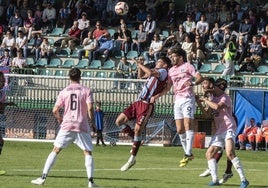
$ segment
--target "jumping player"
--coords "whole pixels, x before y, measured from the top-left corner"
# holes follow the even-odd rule
[[[160,57],[156,63],[155,69],[150,69],[145,66],[139,61],[137,61],[138,67],[143,70],[148,77],[147,81],[138,97],[138,99],[127,108],[117,117],[116,121],[116,125],[122,127],[122,131],[126,133],[133,139],[133,143],[131,151],[131,155],[127,163],[121,167],[121,171],[125,171],[132,167],[136,163],[136,159],[135,159],[142,141],[142,132],[145,128],[150,116],[152,115],[155,101],[154,96],[160,92],[166,87],[166,83],[168,79],[168,69],[171,65],[170,59],[166,57]],[[133,131],[127,123],[129,121],[133,119],[136,119],[135,127]]]
[[[194,125],[194,116],[196,107],[195,102],[195,96],[193,90],[193,86],[198,84],[203,81],[203,77],[199,72],[195,70],[194,66],[187,62],[186,63],[186,58],[185,51],[179,48],[175,48],[171,50],[171,57],[173,65],[169,70],[169,77],[168,84],[165,90],[162,91],[156,98],[165,94],[170,90],[173,84],[174,95],[175,95],[174,113],[174,117],[176,124],[177,131],[179,135],[180,139],[184,152],[184,156],[180,163],[180,167],[185,167],[189,161],[193,159],[192,149],[192,145],[194,137],[193,127]],[[192,81],[195,77],[195,82]]]

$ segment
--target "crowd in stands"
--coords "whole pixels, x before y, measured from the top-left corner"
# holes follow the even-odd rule
[[[115,14],[114,7],[118,0],[69,0],[65,1],[45,0],[41,1],[35,0],[1,0],[0,5],[0,65],[13,65],[6,60],[7,50],[11,59],[22,53],[22,59],[33,55],[36,62],[41,57],[49,59],[55,54],[53,48],[68,48],[71,55],[78,48],[78,59],[88,58],[89,65],[93,60],[102,58],[106,61],[119,51],[126,56],[129,51],[137,51],[139,56],[144,56],[145,63],[153,65],[159,57],[168,54],[169,49],[177,47],[185,50],[187,61],[195,64],[198,69],[204,64],[208,54],[212,51],[222,52],[224,61],[227,45],[231,38],[234,37],[235,50],[234,63],[239,65],[241,72],[247,71],[251,72],[256,71],[258,66],[268,57],[268,4],[261,1],[240,0],[240,2],[233,0],[214,0],[200,1],[188,0],[182,8],[171,0],[162,1],[158,0],[126,0],[130,8],[127,15],[119,16]],[[48,40],[49,34],[55,28],[62,28],[67,35],[55,43],[52,47]],[[32,40],[34,41],[31,47],[27,44]]]

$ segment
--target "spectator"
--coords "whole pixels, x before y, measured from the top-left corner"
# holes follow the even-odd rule
[[[6,31],[6,35],[3,39],[2,44],[1,42],[0,55],[2,56],[5,49],[9,49],[10,50],[10,54],[11,56],[15,55],[13,54],[15,46],[15,39],[12,34],[10,30],[8,30]]]
[[[97,19],[100,20],[104,21],[105,19],[106,12],[107,0],[95,0],[95,1],[94,5],[97,12]]]
[[[195,37],[195,42],[193,44],[193,51],[192,49],[193,56],[192,54],[194,61],[195,59],[195,62],[197,66],[198,70],[200,69],[204,61],[206,56],[205,55],[205,46],[202,42],[201,44],[200,37],[198,36]]]
[[[10,51],[9,49],[5,49],[4,54],[3,56],[0,56],[0,66],[10,66],[12,62],[12,58],[10,56],[9,50]]]
[[[88,33],[88,36],[84,39],[82,44],[83,48],[84,49],[79,50],[78,55],[79,60],[83,59],[82,58],[82,56],[88,57],[88,54],[92,51],[93,51],[98,47],[98,43],[96,39],[94,37],[93,39],[93,34],[90,30]]]
[[[35,25],[35,18],[33,16],[32,10],[28,10],[27,13],[27,17],[25,21],[24,19],[24,29],[25,33],[27,36],[27,40],[30,40],[32,37],[32,30],[34,29]]]
[[[177,31],[175,31],[165,40],[168,41],[173,39],[175,40],[174,43],[175,41],[174,45],[171,46],[173,47],[181,47],[182,43],[184,42],[187,35],[187,33],[185,30],[184,26],[181,24],[180,24]],[[188,34],[190,37],[191,35],[192,34]]]
[[[197,22],[196,27],[196,35],[200,36],[202,43],[204,40],[204,42],[208,40],[209,32],[209,24],[206,20],[206,18],[204,14],[202,15],[201,16],[200,21]]]
[[[247,56],[248,50],[248,46],[246,42],[245,44],[243,37],[239,37],[238,43],[237,46],[237,52],[235,60],[236,60],[238,65],[242,65],[242,63]]]
[[[80,38],[81,43],[86,36],[87,38],[87,33],[89,32],[90,26],[90,21],[91,20],[87,19],[87,13],[85,12],[82,13],[82,18],[78,19],[78,28],[79,28],[81,32],[80,37]]]
[[[116,14],[114,10],[115,8],[116,3],[117,5],[118,0],[109,0],[107,1],[106,12],[107,14],[106,19],[107,17],[106,21],[109,26],[114,25],[116,18]]]
[[[183,26],[185,30],[185,32],[189,34],[189,35],[194,37],[195,35],[196,24],[192,19],[192,15],[190,14],[187,15],[187,21],[186,19],[183,23]]]
[[[161,21],[161,24],[160,29],[163,29],[170,28],[171,30],[175,28],[176,24],[176,17],[177,15],[175,9],[175,3],[171,2],[170,1],[168,8],[168,10],[165,10],[166,14],[164,16],[164,20]]]
[[[224,77],[228,75],[230,76],[234,76],[235,74],[234,62],[237,49],[236,48],[236,37],[233,35],[232,35],[229,42],[226,44],[226,48],[224,50],[223,58],[222,63],[224,63],[225,67],[225,68],[221,76]]]
[[[138,13],[136,15],[136,22],[137,24],[136,29],[139,29],[139,25],[142,24],[143,24],[147,17],[148,12],[145,10],[145,7],[141,6],[140,5]]]
[[[21,6],[16,6],[19,8],[21,17],[22,17],[22,19],[24,22],[27,18],[28,16],[27,13],[29,9],[30,11],[30,8],[28,6],[28,2],[29,1],[25,0],[23,1]]]
[[[103,35],[107,33],[108,31],[102,27],[102,25],[100,21],[97,21],[95,25],[95,28],[93,32],[93,38],[97,39],[101,37]]]
[[[127,54],[131,46],[132,41],[132,37],[131,32],[128,28],[127,30],[127,25],[125,24],[121,24],[120,29],[118,31],[118,36],[115,42],[115,45],[117,49],[120,49],[124,51],[125,55]]]
[[[17,51],[21,49],[23,50],[23,57],[26,58],[27,58],[28,42],[27,38],[22,30],[19,30],[18,32],[18,36],[15,41],[15,48]]]
[[[57,26],[55,27],[62,27],[64,32],[67,28],[71,27],[70,26],[71,15],[71,11],[67,6],[67,5],[65,1],[63,3],[62,1],[62,6],[59,11],[59,16],[57,20]]]
[[[264,59],[268,57],[268,31],[266,32],[262,35],[262,36],[260,40],[262,49],[262,56]]]
[[[15,68],[20,68],[20,69],[24,68],[27,64],[26,63],[26,57],[25,59],[22,55],[22,51],[21,49],[17,51],[17,57],[13,58],[11,66]]]
[[[104,116],[104,112],[101,109],[101,103],[100,101],[96,101],[96,107],[94,115],[95,118],[95,122],[96,126],[97,134],[96,146],[99,146],[99,141],[101,141],[102,145],[105,146],[106,146],[106,145],[103,139],[103,133],[102,133],[104,128],[104,124],[103,120]]]
[[[192,62],[193,54],[193,43],[188,35],[185,37],[185,41],[183,42],[181,47],[186,53],[187,62],[191,63]]]
[[[140,24],[139,27],[139,32],[137,33],[135,38],[133,39],[132,40],[131,49],[132,51],[136,49],[137,48],[138,55],[139,54],[140,54],[144,51],[146,44],[147,40],[147,36],[143,29],[143,24]]]
[[[72,26],[71,27],[68,32],[68,37],[64,38],[62,41],[60,48],[66,48],[66,47],[70,49],[70,50],[72,54],[75,48],[75,46],[80,44],[80,37],[81,31],[78,27],[79,24],[78,21],[74,21]]]
[[[42,17],[43,11],[41,9],[41,5],[39,4],[36,5],[36,10],[34,12],[35,26],[35,30],[37,30],[41,29],[43,25],[42,21]]]
[[[207,10],[205,14],[206,20],[208,22],[209,26],[210,29],[217,20],[217,11],[216,13],[212,6],[208,6]]]
[[[56,20],[56,10],[53,6],[53,4],[49,2],[44,10],[42,14],[43,27],[44,29],[44,26],[47,31],[47,33],[50,33],[55,26]]]
[[[238,134],[238,139],[240,147],[240,150],[245,150],[245,145],[247,141],[250,143],[252,150],[255,150],[255,137],[257,133],[258,129],[258,127],[255,122],[255,120],[256,119],[252,118],[251,117],[250,122],[246,122],[243,133],[239,135]]]
[[[127,79],[131,78],[131,73],[132,69],[131,68],[131,64],[127,59],[125,56],[123,56],[117,66],[116,71],[117,71],[115,77],[116,78],[123,78]],[[120,89],[125,89],[123,88],[127,89],[128,88],[128,84],[120,83]],[[114,85],[113,89],[117,89],[118,87],[118,81],[114,81]]]
[[[253,62],[253,63],[255,67],[255,71],[261,62],[262,58],[261,59],[262,52],[262,48],[261,44],[258,40],[257,36],[255,34],[252,38],[252,42],[249,46],[249,57],[245,58],[245,61],[248,62]]]
[[[154,36],[154,40],[151,43],[149,49],[149,51],[147,51],[144,53],[144,57],[147,65],[148,64],[151,63],[150,60],[152,57],[153,59],[153,63],[151,64],[155,65],[155,63],[158,59],[160,56],[161,51],[163,46],[163,41],[160,40],[160,38],[159,34],[155,34]]]
[[[15,37],[17,37],[19,28],[23,26],[23,21],[21,17],[18,9],[14,12],[16,13],[12,16],[11,17],[9,20],[8,25],[8,29],[13,33]]]
[[[157,9],[160,4],[160,1],[158,0],[145,0],[146,11],[152,15],[154,18],[157,14],[156,13]]]
[[[262,127],[258,129],[256,137],[256,146],[255,150],[259,150],[259,146],[260,146],[262,141],[266,142],[265,143],[265,150],[268,151],[268,123],[267,123],[268,121],[266,120],[264,120],[261,126]]]
[[[48,63],[49,62],[52,56],[53,52],[53,50],[50,44],[49,43],[48,38],[43,38],[43,39],[42,43],[40,47],[41,49],[41,54],[40,52],[41,58],[45,58],[48,59]]]
[[[35,61],[37,61],[40,57],[41,49],[41,45],[43,41],[43,39],[41,35],[41,32],[37,33],[39,32],[35,33],[33,38],[34,40],[33,46],[31,50],[31,53],[35,55]]]
[[[150,44],[153,39],[154,33],[155,35],[156,25],[156,21],[152,19],[152,15],[151,14],[147,14],[147,18],[146,19],[143,23],[144,31],[145,31],[147,35],[147,38],[148,42],[146,43]]]
[[[110,58],[112,51],[114,47],[114,42],[109,33],[108,32],[104,34],[99,38],[98,37],[99,47],[95,50],[90,52],[89,57],[89,62],[93,62],[91,61],[94,60],[98,59],[100,55],[104,55],[104,61],[106,61]]]
[[[238,33],[239,31],[239,36],[243,36],[245,44],[246,43],[247,43],[251,35],[252,28],[252,24],[250,23],[249,22],[249,18],[247,17],[244,18],[244,23],[240,23]]]
[[[220,26],[221,25],[227,22],[227,18],[229,14],[230,15],[229,11],[227,9],[226,4],[222,4],[221,7],[221,9],[218,13],[218,17],[217,17],[219,21]]]
[[[17,7],[16,7],[14,2],[12,1],[10,1],[10,2],[6,9],[6,21],[9,22],[12,16],[14,16],[17,9]]]

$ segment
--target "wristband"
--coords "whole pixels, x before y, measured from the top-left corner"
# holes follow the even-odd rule
[[[191,85],[193,86],[197,84],[196,83],[194,80]]]

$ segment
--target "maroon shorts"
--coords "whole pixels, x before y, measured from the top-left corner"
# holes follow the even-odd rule
[[[149,103],[145,101],[136,101],[133,103],[127,108],[122,112],[127,116],[128,120],[131,120],[136,119],[136,124],[140,125],[145,121],[151,116],[153,112],[153,104]],[[151,106],[152,108],[148,108]]]

